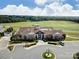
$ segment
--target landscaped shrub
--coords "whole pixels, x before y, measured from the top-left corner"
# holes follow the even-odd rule
[[[55,56],[50,50],[46,50],[48,51],[45,51],[42,55],[44,59],[54,59],[55,57]]]
[[[13,27],[9,27],[6,31],[5,29],[5,33],[9,33],[13,31]]]
[[[11,35],[13,36],[10,38],[10,43],[16,43],[29,42],[36,42],[38,41],[34,38],[28,38],[27,40],[27,36],[23,36],[23,37],[19,34],[15,35]]]
[[[7,47],[10,51],[12,51],[14,47],[15,46],[11,45]]]
[[[57,43],[62,46],[64,46],[64,43],[60,41]]]
[[[61,35],[65,38],[64,39],[66,38],[66,34]]]
[[[9,39],[12,41],[16,41],[16,36],[13,36]]]
[[[12,41],[22,41],[21,35],[12,35],[10,39]]]
[[[61,41],[65,40],[65,35],[57,34],[56,33],[53,37],[53,41]]]
[[[48,41],[48,44],[58,45],[58,42],[56,42]]]
[[[73,57],[75,59],[79,59],[79,52],[78,52],[74,54]]]
[[[35,45],[36,45],[37,42],[27,42],[29,43],[25,42],[27,43],[22,47],[29,47]]]
[[[1,32],[0,35],[0,37],[4,36],[4,32]]]
[[[45,40],[48,41],[52,41],[52,35],[46,35]]]

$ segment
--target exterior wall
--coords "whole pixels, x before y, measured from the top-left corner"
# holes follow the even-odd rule
[[[16,35],[13,37],[17,40],[24,40],[24,41],[28,40],[32,40],[36,39],[37,40],[50,41],[63,41],[65,39],[63,35],[56,35],[44,34],[44,35],[43,37],[41,33],[41,37],[38,36],[38,34],[34,34],[30,35],[26,34],[28,35]]]

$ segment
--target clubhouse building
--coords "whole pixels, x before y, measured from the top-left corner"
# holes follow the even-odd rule
[[[33,27],[22,27],[17,31],[16,31],[12,37],[11,36],[12,40],[16,41],[14,40],[25,40],[23,41],[35,39],[37,40],[50,41],[61,41],[65,40],[66,35],[65,34],[62,30],[58,30],[54,29],[51,27],[44,27],[37,26]]]

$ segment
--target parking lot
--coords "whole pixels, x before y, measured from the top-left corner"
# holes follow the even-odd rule
[[[0,43],[0,59],[44,59],[42,57],[42,53],[48,49],[49,49],[54,53],[56,54],[56,59],[73,59],[73,54],[77,52],[79,52],[79,42],[63,42],[66,44],[63,46],[58,46],[47,44],[45,42],[45,44],[42,42],[38,42],[40,43],[35,46],[31,48],[27,49],[25,48],[21,45],[16,45],[14,50],[13,51],[9,51],[7,48],[8,43],[9,39],[8,41],[9,37],[6,37],[2,39],[5,39],[1,41],[3,42]],[[43,45],[41,44],[43,43]]]

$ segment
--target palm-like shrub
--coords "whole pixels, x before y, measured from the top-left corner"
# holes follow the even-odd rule
[[[46,50],[48,51],[45,51],[42,55],[44,59],[54,59],[55,57],[55,56],[50,50]]]

